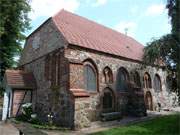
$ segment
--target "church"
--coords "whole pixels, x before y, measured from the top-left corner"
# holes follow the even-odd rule
[[[49,114],[53,115],[53,123],[63,127],[80,128],[89,127],[93,121],[104,120],[110,120],[119,119],[125,116],[131,115],[136,116],[145,116],[147,110],[156,111],[160,109],[173,107],[176,103],[176,95],[170,92],[167,83],[167,73],[162,64],[161,69],[154,66],[144,66],[142,60],[144,46],[133,38],[92,21],[64,10],[62,10],[48,19],[27,37],[18,68],[14,70],[9,69],[5,71],[4,84],[6,90],[4,95],[3,120],[12,117],[16,117],[20,112],[22,104],[27,102],[31,102],[33,106],[33,110],[37,113],[39,119],[46,122]]]

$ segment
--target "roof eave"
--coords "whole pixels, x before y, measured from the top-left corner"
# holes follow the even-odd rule
[[[69,43],[70,48],[71,47],[74,47],[84,49],[95,52],[102,53],[108,55],[112,55],[110,56],[114,57],[126,60],[131,61],[138,63],[143,63],[143,61],[142,60],[138,60],[125,57],[113,54],[106,52],[101,51],[89,48],[84,47],[77,45]]]

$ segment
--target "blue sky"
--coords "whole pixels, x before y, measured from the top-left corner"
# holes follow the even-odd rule
[[[29,35],[33,31],[49,17],[53,15],[57,12],[63,8],[69,11],[99,23],[116,30],[120,32],[125,33],[125,28],[128,28],[127,34],[135,39],[144,45],[148,42],[152,40],[152,38],[157,38],[170,32],[171,28],[167,14],[167,10],[165,8],[166,0],[32,0],[31,5],[34,11],[30,13],[30,17],[32,20],[31,24],[32,28],[30,31],[26,32],[26,35]]]

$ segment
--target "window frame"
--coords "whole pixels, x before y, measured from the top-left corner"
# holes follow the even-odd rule
[[[99,91],[98,78],[98,71],[96,66],[92,60],[87,59],[87,61],[86,59],[83,63],[83,70],[84,84],[84,89],[90,93],[93,93],[91,94],[96,93]],[[94,73],[96,79],[95,84],[96,82],[96,90],[88,90],[86,87],[86,86],[85,82],[86,84],[85,80],[85,76],[84,69],[85,71],[85,66],[89,66],[92,70]]]
[[[119,68],[117,72],[117,77],[116,77],[116,90],[118,93],[121,93],[121,92],[127,92],[128,91],[128,82],[131,79],[129,78],[129,72],[126,70],[126,68],[122,67]],[[126,80],[125,81],[126,84],[125,84],[126,86],[125,85],[126,89],[120,89],[120,86],[117,85],[121,85],[119,84],[120,83],[120,78],[119,75],[121,75],[122,72],[124,75]],[[119,83],[118,82],[119,82]]]
[[[162,81],[161,81],[161,77],[158,74],[155,74],[155,76],[154,76],[154,80],[153,80],[153,87],[155,92],[161,92],[162,91]],[[157,86],[156,86],[157,84],[154,82],[158,80],[160,85],[160,89],[156,89],[157,88]],[[155,78],[157,78],[157,80],[155,80]],[[159,87],[159,86],[158,87]]]
[[[103,69],[103,82],[107,84],[112,84],[114,81],[113,77],[113,73],[111,69],[107,66]],[[107,68],[108,72],[109,81],[108,82],[106,78],[105,71]]]
[[[152,87],[152,82],[150,74],[147,72],[145,72],[143,78],[143,84],[145,89],[151,89]],[[146,80],[146,78],[147,78],[147,79]]]

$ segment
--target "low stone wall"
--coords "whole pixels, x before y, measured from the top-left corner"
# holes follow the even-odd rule
[[[75,101],[75,111],[74,118],[75,128],[77,129],[85,127],[89,127],[91,122],[94,121],[100,120],[100,105],[98,96],[96,96],[98,95],[84,98],[76,98]]]
[[[170,109],[174,107],[177,107],[178,105],[178,98],[177,93],[173,92],[165,92],[161,93],[161,92],[159,93],[155,93],[154,96],[155,101],[154,102],[155,106],[155,110],[162,109]],[[159,108],[160,107],[156,104],[160,103],[161,107]]]

